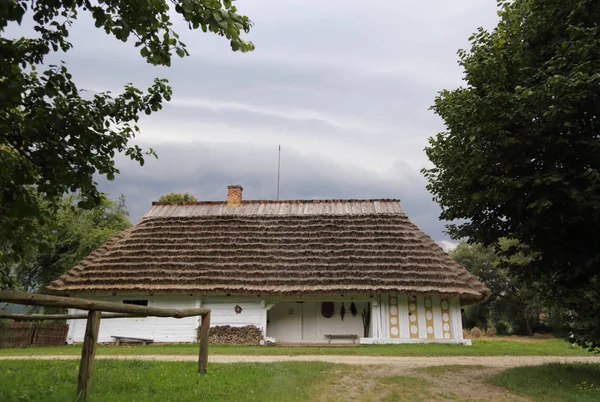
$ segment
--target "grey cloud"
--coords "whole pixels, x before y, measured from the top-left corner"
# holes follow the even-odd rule
[[[360,0],[316,1],[245,0],[236,2],[238,9],[255,21],[255,27],[247,37],[257,44],[256,52],[248,54],[232,53],[226,39],[197,31],[191,32],[181,23],[174,25],[193,56],[183,59],[174,58],[171,68],[149,66],[130,43],[122,43],[94,28],[90,17],[82,13],[70,33],[75,48],[67,54],[57,54],[52,61],[65,60],[79,87],[94,90],[118,90],[128,82],[143,88],[151,84],[154,77],[166,77],[174,88],[174,101],[158,114],[142,118],[142,138],[198,138],[221,143],[150,143],[159,153],[161,160],[149,161],[142,169],[120,158],[121,175],[112,183],[102,181],[101,188],[115,195],[125,193],[134,220],[141,216],[151,201],[167,191],[189,191],[204,199],[224,199],[224,185],[238,182],[245,186],[245,198],[271,198],[275,196],[276,168],[275,147],[268,149],[261,144],[283,140],[306,153],[286,147],[283,168],[282,194],[286,198],[401,198],[408,215],[436,240],[445,239],[438,219],[439,209],[432,201],[418,168],[427,164],[423,149],[427,138],[441,129],[441,121],[428,110],[438,90],[461,85],[461,70],[457,63],[456,49],[468,47],[468,37],[479,26],[492,27],[497,19],[495,1],[468,0],[384,1],[370,3]],[[325,149],[332,159],[311,154]],[[361,166],[332,160],[344,160],[343,156]],[[18,30],[11,27],[8,34],[16,35]],[[361,155],[374,155],[356,161]],[[386,171],[390,161],[397,161]]]
[[[275,199],[277,174],[277,150],[250,144],[227,144],[192,142],[188,143],[162,143],[153,145],[159,156],[159,160],[148,160],[143,168],[123,159],[118,160],[123,173],[112,182],[101,180],[101,189],[115,198],[121,193],[125,195],[132,220],[137,221],[149,207],[152,201],[169,192],[189,192],[204,200],[225,200],[227,184],[241,184],[244,188],[244,199]],[[299,152],[291,148],[284,148],[282,162],[281,199],[400,198],[404,209],[414,222],[437,241],[447,238],[442,234],[443,223],[438,221],[439,208],[431,201],[431,197],[425,189],[425,181],[419,173],[403,162],[398,162],[388,172],[378,173],[355,166],[337,163],[327,158]]]
[[[137,85],[148,86],[155,76],[167,77],[173,87],[175,100],[200,98],[220,102],[226,101],[273,108],[277,110],[294,110],[301,109],[314,110],[343,117],[357,117],[366,121],[372,121],[374,128],[401,124],[407,126],[422,126],[432,114],[427,110],[439,88],[415,82],[408,75],[384,73],[373,74],[336,69],[328,66],[312,66],[298,67],[282,62],[263,63],[243,62],[233,65],[225,62],[193,56],[184,63],[176,63],[171,70],[149,68],[138,63],[123,62],[116,54],[112,60],[120,66],[114,73],[100,54],[89,53],[70,68],[83,83],[83,87],[97,86],[118,89],[131,80]],[[110,75],[103,75],[107,71],[111,71]]]

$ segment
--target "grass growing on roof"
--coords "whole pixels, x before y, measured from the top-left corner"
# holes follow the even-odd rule
[[[91,401],[163,401],[167,400],[182,401],[311,401],[318,390],[315,386],[330,379],[332,370],[352,370],[352,367],[316,362],[254,363],[232,364],[210,364],[208,374],[201,376],[197,373],[197,364],[189,362],[164,362],[103,360],[95,362]],[[74,401],[77,385],[78,361],[13,361],[0,361],[0,400],[5,402],[22,401]]]
[[[516,394],[529,397],[536,401],[571,401],[575,402],[600,401],[600,364],[568,364],[553,363],[537,366],[520,367],[509,369],[488,379],[491,384],[504,387]]]
[[[473,340],[473,346],[468,346],[444,344],[411,344],[389,345],[363,345],[356,347],[273,347],[251,346],[209,346],[209,354],[216,355],[354,355],[377,356],[497,356],[508,355],[512,356],[527,355],[569,356],[593,355],[581,347],[573,346],[561,339],[552,338],[530,342],[525,342],[513,340]],[[154,344],[146,346],[137,346],[119,347],[98,345],[97,355],[196,355],[198,351],[198,344]],[[0,349],[0,356],[37,355],[81,355],[81,345],[70,345],[59,347],[48,347],[21,349]]]

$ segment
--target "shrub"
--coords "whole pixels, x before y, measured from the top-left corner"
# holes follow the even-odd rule
[[[494,326],[498,335],[511,335],[513,331],[511,326],[509,322],[504,321],[500,321],[494,324]]]
[[[470,336],[467,330],[465,329],[462,330],[463,334],[463,339],[470,339]]]
[[[488,328],[485,334],[486,337],[492,337],[496,336],[496,329],[492,327]]]
[[[481,337],[482,335],[482,333],[480,329],[476,327],[474,327],[471,331],[471,336],[473,339],[477,339]]]

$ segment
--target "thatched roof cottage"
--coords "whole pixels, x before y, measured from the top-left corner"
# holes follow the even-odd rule
[[[463,267],[452,260],[432,239],[417,228],[404,213],[398,200],[379,200],[242,201],[242,186],[229,186],[228,200],[224,202],[162,203],[155,202],[139,223],[113,238],[78,265],[50,285],[50,291],[57,294],[174,308],[208,307],[212,309],[211,325],[253,326],[280,342],[348,341],[356,334],[362,343],[463,342],[460,306],[481,301],[489,295],[489,290]],[[194,341],[198,323],[196,318],[178,320],[148,317],[104,321],[101,326],[99,341],[111,341],[111,335],[134,336],[168,342]],[[73,322],[69,336],[70,341],[82,341],[85,322]]]

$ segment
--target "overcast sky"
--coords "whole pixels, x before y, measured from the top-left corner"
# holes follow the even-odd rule
[[[59,58],[65,61],[80,89],[119,91],[127,82],[146,88],[155,77],[168,78],[174,90],[173,99],[162,111],[142,120],[141,133],[133,142],[156,150],[160,159],[150,161],[142,168],[121,158],[118,164],[122,173],[111,183],[101,180],[101,188],[115,198],[124,193],[134,223],[149,207],[151,202],[166,192],[190,192],[202,200],[225,200],[227,184],[242,184],[245,199],[276,198],[277,145],[282,145],[281,199],[343,198],[400,198],[409,217],[435,240],[447,248],[449,238],[443,234],[444,223],[438,220],[439,209],[425,189],[426,183],[419,169],[430,165],[424,152],[429,137],[444,129],[441,120],[428,109],[438,91],[460,87],[463,73],[457,62],[457,49],[468,47],[468,37],[480,26],[491,30],[497,22],[496,0],[435,0],[325,1],[237,0],[238,11],[249,16],[255,25],[246,38],[255,42],[256,51],[244,54],[231,52],[227,39],[188,29],[183,23],[175,26],[192,55],[183,59],[176,58],[170,68],[148,66],[131,43],[121,43],[94,27],[89,18],[82,14],[70,33],[74,49]]]

